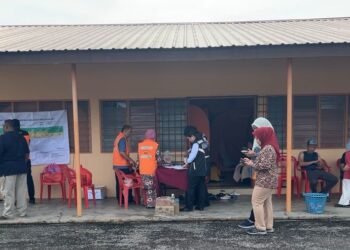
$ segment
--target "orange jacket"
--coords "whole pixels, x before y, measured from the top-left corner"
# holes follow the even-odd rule
[[[139,169],[141,175],[154,175],[157,167],[157,159],[158,143],[157,143],[153,140],[149,139],[145,139],[145,140],[139,143],[138,146]]]
[[[128,166],[129,164],[128,160],[126,159],[120,154],[118,145],[119,145],[120,140],[123,138],[125,138],[126,142],[126,155],[129,155],[129,146],[124,134],[125,133],[120,132],[116,138],[114,142],[113,159],[113,166]]]

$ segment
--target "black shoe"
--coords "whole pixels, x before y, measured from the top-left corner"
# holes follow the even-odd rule
[[[350,207],[350,205],[346,205],[336,204],[333,206],[336,207],[346,208]]]
[[[6,220],[10,218],[4,216],[0,216],[0,220]]]
[[[183,208],[179,210],[182,212],[191,212],[194,210],[192,209],[194,208],[190,209],[186,207]]]
[[[35,204],[35,199],[30,199],[29,202],[31,204]]]
[[[266,235],[267,233],[267,231],[265,230],[261,230],[254,228],[252,228],[246,231],[249,235]]]
[[[196,206],[195,209],[195,210],[204,211],[204,208]]]
[[[250,219],[246,220],[237,226],[243,229],[248,229],[255,228],[255,223],[251,221],[249,220]]]

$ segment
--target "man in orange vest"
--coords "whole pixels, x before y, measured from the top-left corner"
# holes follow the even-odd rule
[[[29,158],[27,161],[27,187],[29,199],[29,203],[31,204],[35,204],[35,189],[32,174],[31,167],[31,161]],[[30,142],[31,141],[30,134],[26,131],[21,129],[21,125],[19,120],[17,119],[12,119],[13,123],[15,131],[16,131],[21,135],[23,136],[27,143],[29,148]]]
[[[124,125],[121,131],[117,136],[114,142],[113,157],[113,169],[116,170],[116,169],[120,170],[126,174],[129,174],[134,172],[133,167],[137,166],[136,165],[136,162],[129,156],[130,150],[129,146],[128,139],[130,136],[132,131],[132,127],[129,125]],[[117,175],[115,175],[116,183],[116,196],[119,201],[119,184],[118,180]],[[129,202],[133,201],[132,195],[132,191],[130,188],[129,193]]]
[[[144,188],[143,190],[144,200],[144,205],[148,208],[154,208],[157,196],[156,192],[156,188],[154,178],[158,163],[159,159],[158,143],[155,141],[156,135],[155,130],[151,129],[148,129],[145,134],[145,139],[141,142],[138,145],[139,172],[140,172]]]

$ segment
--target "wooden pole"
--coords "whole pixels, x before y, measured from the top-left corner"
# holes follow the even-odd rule
[[[286,203],[286,212],[289,213],[291,212],[292,186],[291,180],[292,166],[292,123],[293,105],[292,72],[292,59],[288,57],[287,64],[287,160],[287,168],[286,170],[287,174]]]
[[[72,63],[71,68],[72,92],[73,115],[74,140],[74,146],[75,150],[74,157],[74,165],[76,176],[76,187],[77,193],[76,191],[77,205],[77,215],[78,217],[82,216],[82,207],[81,186],[80,164],[80,152],[79,131],[78,109],[77,84],[76,73],[76,65]]]

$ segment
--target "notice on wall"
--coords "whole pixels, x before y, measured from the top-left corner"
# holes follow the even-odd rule
[[[21,124],[21,129],[27,131],[30,135],[31,139],[29,147],[30,149],[30,156],[32,165],[44,165],[53,163],[60,164],[68,164],[70,159],[70,153],[68,131],[67,113],[64,109],[60,111],[38,112],[1,113],[0,114],[0,122],[2,125],[6,119],[19,119]],[[3,129],[1,126],[0,130],[0,134],[3,134]]]

